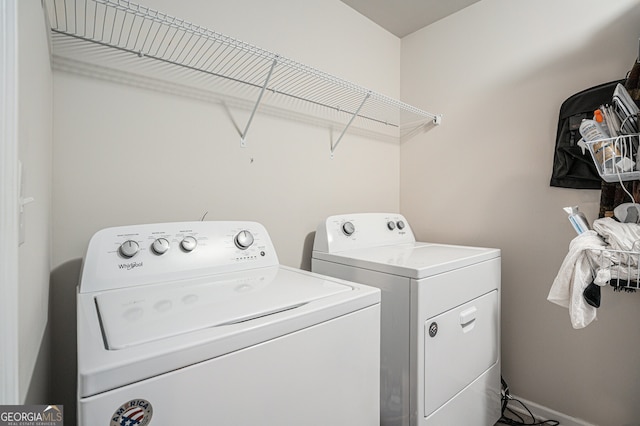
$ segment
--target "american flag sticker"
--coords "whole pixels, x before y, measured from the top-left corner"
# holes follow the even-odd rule
[[[149,401],[142,399],[135,399],[129,401],[122,405],[116,410],[111,419],[110,426],[145,426],[149,424],[151,420],[153,412],[152,406]]]

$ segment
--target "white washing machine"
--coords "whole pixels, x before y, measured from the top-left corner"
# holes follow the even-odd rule
[[[312,271],[377,287],[382,290],[381,369],[381,424],[387,426],[493,426],[501,414],[500,359],[500,296],[501,258],[499,249],[457,246],[416,242],[407,220],[399,214],[370,213],[331,216],[318,226],[312,256]]]
[[[151,224],[111,228],[96,233],[89,243],[77,296],[78,382],[78,417],[80,425],[140,426],[211,425],[229,426],[344,425],[379,425],[380,290],[279,265],[275,249],[265,228],[254,222],[207,222]]]

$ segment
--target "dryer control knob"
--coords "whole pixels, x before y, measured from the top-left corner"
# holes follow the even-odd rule
[[[165,253],[169,250],[170,246],[170,244],[168,240],[164,238],[158,238],[153,242],[151,247],[153,252],[157,255],[161,255]]]
[[[388,221],[387,224],[388,229],[390,230],[394,230],[396,227],[396,226],[395,222],[391,221]]]
[[[119,248],[119,252],[122,256],[126,258],[130,258],[134,256],[138,253],[139,249],[139,245],[136,241],[130,240],[128,240],[121,244]]]
[[[234,242],[237,247],[242,250],[246,250],[248,248],[254,243],[254,238],[250,231],[245,230],[241,230],[234,238]]]
[[[197,245],[197,241],[195,237],[191,236],[188,236],[184,237],[180,244],[180,246],[185,252],[189,252],[193,251],[196,247]]]
[[[347,236],[351,236],[355,231],[355,226],[350,222],[345,222],[342,226],[342,232]]]
[[[405,223],[401,220],[400,219],[397,223],[397,228],[401,230],[405,228]]]

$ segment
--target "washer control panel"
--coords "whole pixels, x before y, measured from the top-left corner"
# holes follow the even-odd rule
[[[238,271],[279,264],[272,242],[265,228],[257,222],[208,221],[206,222],[187,222],[152,224],[107,228],[96,233],[90,241],[83,264],[80,292],[85,292],[127,287],[165,281],[175,279],[185,279],[219,273]]]

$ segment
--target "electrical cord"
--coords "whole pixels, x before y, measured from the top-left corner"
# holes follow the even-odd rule
[[[498,422],[500,424],[505,424],[511,426],[558,426],[560,421],[552,420],[537,420],[527,406],[519,400],[511,396],[508,385],[505,380],[501,376],[502,388],[502,415]],[[527,412],[532,421],[533,422],[529,422],[519,414],[508,406],[510,401],[514,401],[521,405]],[[505,412],[508,412],[511,416],[515,416],[517,419],[505,416]]]
[[[623,142],[620,150],[619,141],[623,136],[618,136],[614,142],[614,150],[617,149],[621,151],[621,155],[626,158],[630,158],[632,154],[632,152],[627,153],[627,144]],[[632,203],[636,203],[634,196],[628,191],[624,183],[623,183],[619,167],[614,166],[619,183],[624,192],[628,195]],[[628,153],[628,157],[627,156]]]

